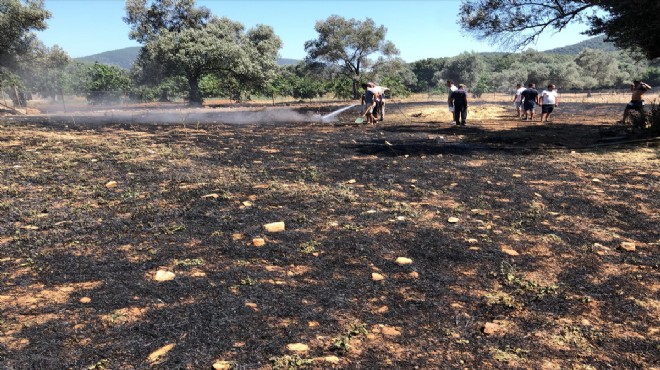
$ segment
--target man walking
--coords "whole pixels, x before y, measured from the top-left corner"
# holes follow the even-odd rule
[[[453,116],[455,124],[461,126],[466,126],[466,120],[468,104],[467,92],[465,90],[465,84],[459,84],[458,89],[450,94],[448,101],[448,103],[450,110],[453,109]]]
[[[541,106],[541,123],[547,122],[550,115],[553,111],[554,107],[558,107],[559,101],[558,95],[554,84],[548,84],[547,89],[542,92],[538,99],[538,101]]]
[[[522,98],[521,94],[525,89],[520,82],[516,84],[516,89],[513,100],[517,113],[517,117],[521,119],[522,113]]]
[[[535,88],[535,83],[529,83],[528,88],[521,92],[522,101],[523,105],[523,108],[525,112],[524,121],[533,121],[535,108],[538,98],[538,92]]]

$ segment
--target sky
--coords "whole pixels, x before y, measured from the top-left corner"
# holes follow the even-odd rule
[[[400,57],[408,63],[427,58],[448,57],[455,56],[463,52],[506,51],[475,39],[461,31],[458,14],[461,0],[338,0],[198,0],[195,4],[209,8],[214,15],[240,22],[248,29],[258,24],[270,25],[283,42],[280,58],[301,59],[305,58],[304,42],[318,37],[314,27],[316,22],[333,15],[364,20],[368,17],[387,28],[386,39],[393,42],[400,51]],[[125,15],[124,0],[45,0],[45,6],[52,14],[48,22],[48,30],[36,32],[43,43],[50,47],[58,45],[74,58],[92,55],[107,51],[140,45],[128,38],[129,26],[121,20]],[[580,34],[586,27],[582,25],[574,25],[559,33],[548,32],[535,44],[530,47],[541,51],[576,43],[590,37]]]

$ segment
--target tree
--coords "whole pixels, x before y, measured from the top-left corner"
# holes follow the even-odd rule
[[[417,84],[411,89],[416,92],[421,92],[436,86],[433,78],[435,73],[442,70],[445,64],[446,60],[445,58],[427,58],[412,63],[411,68],[417,79]]]
[[[16,0],[0,0],[0,46],[0,69],[13,70],[16,66],[20,57],[30,51],[36,37],[32,31],[35,30],[43,30],[47,28],[45,21],[52,15],[42,7],[44,7],[43,0],[28,0],[24,1]]]
[[[618,81],[623,81],[628,77],[627,73],[620,71],[619,67],[619,63],[614,53],[608,53],[601,50],[597,50],[585,48],[576,56],[575,63],[582,69],[584,75],[592,77],[597,81],[596,86],[602,87],[615,86]]]
[[[479,53],[467,53],[467,52],[459,55],[448,60],[439,75],[445,80],[451,80],[457,83],[463,83],[469,88],[476,88],[478,82],[481,76],[484,72],[485,66],[483,59]]]
[[[128,91],[131,88],[130,79],[124,69],[114,66],[95,63],[84,68],[79,92],[85,94],[88,101],[93,104],[112,103],[119,101]]]
[[[144,43],[143,50],[138,60],[148,69],[155,70],[164,77],[181,75],[187,77],[189,88],[189,102],[193,105],[202,105],[202,97],[198,84],[205,74],[215,73],[223,85],[230,87],[234,93],[245,87],[263,86],[268,79],[274,77],[277,53],[281,46],[281,42],[270,27],[261,25],[244,33],[243,25],[225,18],[218,18],[211,15],[207,8],[196,8],[193,0],[154,0],[149,7],[146,0],[129,0],[126,7],[128,16],[123,19],[132,27],[130,37]]]
[[[660,2],[653,0],[622,1],[618,0],[560,0],[548,1],[526,0],[462,0],[460,12],[461,18],[460,23],[463,29],[480,39],[519,49],[537,40],[539,35],[547,30],[560,31],[573,22],[584,22],[590,24],[590,29],[586,32],[591,35],[603,34],[616,45],[623,49],[636,49],[642,51],[649,59],[660,58],[660,37],[657,31],[660,27],[660,19],[653,14],[660,14]]]
[[[332,14],[328,19],[316,22],[315,29],[319,35],[317,39],[306,41],[305,48],[309,59],[313,61],[320,61],[340,66],[342,73],[352,80],[353,90],[353,98],[357,99],[360,95],[358,91],[361,74],[364,69],[372,68],[376,65],[385,61],[383,57],[387,58],[400,54],[392,42],[385,40],[387,29],[383,26],[377,27],[372,19],[368,18],[364,21],[353,19],[348,19]],[[373,54],[379,54],[381,58],[374,62],[368,58]]]

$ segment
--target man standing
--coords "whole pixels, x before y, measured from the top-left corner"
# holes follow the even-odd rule
[[[515,108],[516,108],[517,112],[517,117],[521,119],[522,113],[522,98],[521,94],[525,89],[520,82],[516,84],[516,89],[513,100]]]
[[[632,85],[630,87],[632,94],[631,101],[626,105],[621,123],[625,123],[627,118],[630,113],[630,110],[635,110],[642,113],[644,112],[643,108],[644,100],[642,100],[642,95],[653,87],[639,80],[634,80]]]
[[[521,92],[522,101],[523,105],[523,108],[525,112],[524,121],[533,121],[535,106],[537,102],[538,98],[538,92],[535,88],[535,83],[529,83],[528,88]]]
[[[447,80],[446,83],[446,85],[448,89],[448,96],[450,96],[453,92],[458,90],[458,89],[454,84],[452,80]],[[454,112],[450,103],[449,107],[449,111],[452,113]]]
[[[452,92],[449,97],[448,102],[451,111],[453,108],[453,117],[456,125],[465,126],[466,124],[466,119],[468,104],[467,93],[465,90],[465,84],[459,84],[458,89]]]
[[[542,92],[538,99],[538,101],[541,106],[541,123],[547,122],[550,115],[553,111],[554,107],[557,107],[559,103],[559,99],[554,84],[548,84],[547,89]]]

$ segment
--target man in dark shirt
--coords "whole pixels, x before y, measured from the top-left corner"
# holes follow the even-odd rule
[[[449,106],[453,108],[453,115],[456,125],[464,126],[466,125],[466,121],[468,102],[467,95],[464,84],[459,84],[458,90],[452,92],[449,97],[448,102]]]
[[[525,112],[525,116],[523,118],[524,121],[533,121],[535,106],[537,102],[539,93],[535,88],[535,83],[529,83],[528,88],[524,90],[521,94],[523,106]]]

